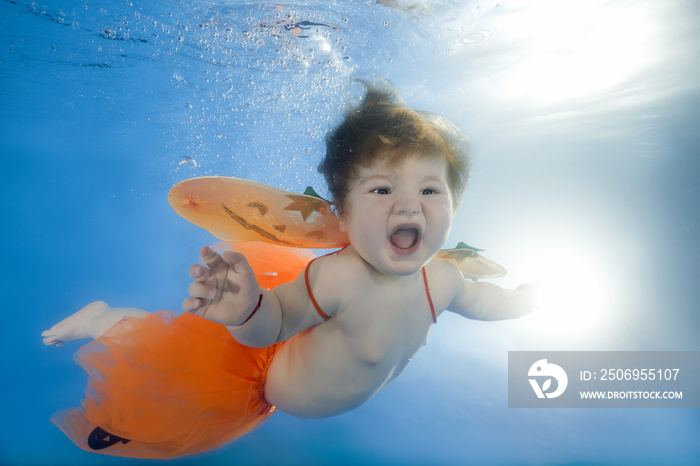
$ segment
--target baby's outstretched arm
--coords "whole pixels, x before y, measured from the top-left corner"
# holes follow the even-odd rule
[[[304,282],[297,279],[291,283],[282,285],[272,290],[260,289],[254,272],[243,254],[227,251],[220,255],[208,247],[203,247],[199,253],[207,266],[193,265],[190,269],[190,276],[194,281],[189,287],[188,291],[191,297],[183,301],[183,310],[203,317],[226,326],[236,340],[245,345],[253,347],[264,347],[286,339],[294,334],[319,322],[307,296]]]
[[[517,318],[529,314],[536,307],[537,299],[537,287],[533,284],[522,284],[515,290],[505,289],[493,284],[484,282],[473,283],[464,280],[459,272],[450,274],[449,282],[452,288],[457,291],[447,309],[465,317],[478,320],[500,320]]]
[[[505,289],[493,284],[484,282],[472,283],[466,282],[463,295],[455,303],[455,312],[472,319],[481,320],[499,320],[519,318],[532,312],[536,305],[536,296],[535,285],[529,284],[520,285],[516,290]]]

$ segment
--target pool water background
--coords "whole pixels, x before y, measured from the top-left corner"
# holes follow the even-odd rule
[[[558,2],[536,7],[526,2],[426,2],[421,8],[394,8],[369,1],[260,3],[256,2],[32,2],[0,2],[0,146],[7,203],[2,223],[3,305],[0,464],[107,464],[131,461],[85,453],[72,445],[47,419],[57,409],[78,405],[86,378],[71,359],[78,343],[45,349],[39,332],[92,299],[154,310],[179,308],[188,284],[187,271],[201,245],[215,243],[213,236],[179,218],[167,204],[167,192],[174,183],[190,177],[215,174],[248,178],[295,191],[324,186],[315,168],[323,152],[323,135],[360,91],[352,76],[388,77],[411,106],[441,113],[456,122],[472,139],[476,168],[452,230],[451,245],[461,240],[487,250],[483,254],[509,268],[509,275],[494,282],[509,288],[557,266],[586,292],[603,280],[605,294],[584,310],[599,320],[548,326],[536,317],[497,323],[468,322],[444,314],[427,344],[400,378],[360,409],[332,419],[309,421],[278,414],[259,430],[222,449],[196,458],[199,464],[445,464],[587,462],[618,464],[696,464],[700,459],[700,416],[697,409],[516,410],[507,408],[507,350],[700,350],[698,339],[698,187],[698,7],[691,1],[676,0],[662,3],[622,1]],[[594,266],[588,276],[577,275],[550,255],[561,254]],[[302,21],[297,31],[284,28],[291,20]],[[577,30],[572,15],[584,22]]]

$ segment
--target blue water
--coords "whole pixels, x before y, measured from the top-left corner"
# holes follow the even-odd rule
[[[507,351],[521,350],[700,350],[698,192],[700,13],[694,1],[500,2],[429,1],[413,8],[362,1],[260,3],[256,2],[0,1],[0,176],[7,201],[1,225],[3,311],[0,458],[1,464],[108,464],[133,462],[82,452],[47,420],[55,410],[79,403],[86,377],[71,359],[79,343],[44,348],[39,333],[94,298],[150,310],[179,309],[188,284],[187,270],[201,245],[215,243],[213,236],[176,216],[166,201],[171,185],[189,177],[216,174],[248,178],[299,192],[310,184],[326,195],[315,168],[323,153],[323,136],[359,92],[350,77],[389,78],[411,106],[443,113],[471,136],[477,166],[449,238],[486,249],[485,255],[509,268],[510,274],[494,282],[509,288],[529,279],[553,280],[566,291],[544,316],[499,323],[472,322],[445,315],[431,332],[430,341],[400,378],[360,409],[332,419],[309,421],[278,414],[259,430],[218,451],[196,458],[198,464],[497,464],[527,463],[700,464],[700,415],[697,409],[507,409]],[[294,21],[304,21],[297,32],[284,27]],[[190,156],[197,164],[177,163]]]

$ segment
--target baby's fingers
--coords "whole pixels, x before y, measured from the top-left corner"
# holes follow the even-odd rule
[[[182,307],[185,312],[192,313],[196,312],[198,309],[202,307],[202,301],[199,299],[192,298],[188,298],[184,300],[183,299]]]
[[[208,246],[205,246],[200,249],[200,256],[206,265],[209,269],[213,270],[219,267],[228,267],[229,264],[224,260],[222,256]]]
[[[209,287],[199,282],[194,282],[189,285],[188,290],[188,294],[193,298],[212,299],[216,296],[217,290]]]
[[[211,275],[210,269],[198,264],[194,264],[189,269],[189,276],[194,280],[202,282],[207,280]]]
[[[228,251],[224,251],[222,258],[228,264],[233,267],[236,272],[240,272],[246,268],[250,267],[246,258],[243,254],[227,250]]]

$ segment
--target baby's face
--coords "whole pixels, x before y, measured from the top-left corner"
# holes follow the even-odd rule
[[[341,229],[347,233],[352,246],[362,258],[380,272],[389,275],[410,275],[420,270],[442,247],[450,231],[453,213],[453,201],[447,180],[447,165],[443,159],[410,157],[394,168],[378,163],[368,168],[361,167],[358,176],[350,186],[341,218]]]

